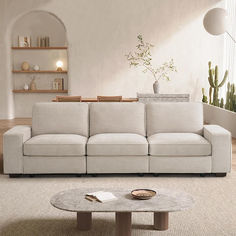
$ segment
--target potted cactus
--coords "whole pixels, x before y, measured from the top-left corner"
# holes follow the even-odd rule
[[[230,84],[230,82],[228,82],[227,87],[226,100],[225,109],[236,112],[236,101],[235,86],[234,84]]]
[[[208,63],[209,69],[209,75],[208,80],[210,85],[209,96],[210,104],[215,105],[213,106],[218,106],[218,107],[223,104],[220,104],[220,100],[218,96],[219,92],[219,88],[223,86],[225,83],[227,79],[228,73],[227,69],[221,82],[219,84],[218,75],[218,66],[215,66],[215,69],[212,69],[211,66],[211,62]],[[213,102],[212,99],[212,89],[213,91]]]

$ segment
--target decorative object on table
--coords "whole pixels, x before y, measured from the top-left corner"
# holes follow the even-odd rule
[[[34,65],[33,68],[34,71],[39,71],[40,69],[39,65]]]
[[[56,78],[55,77],[54,82],[57,83],[58,90],[64,90],[64,79],[62,78]]]
[[[23,90],[29,90],[29,88],[28,84],[25,83],[23,88],[25,89]]]
[[[95,201],[102,202],[102,203],[111,201],[116,200],[117,200],[117,197],[112,193],[111,192],[97,191],[98,192],[88,193],[85,195],[85,198],[90,201]]]
[[[142,35],[137,36],[138,40],[137,51],[132,52],[128,52],[130,53],[124,56],[126,56],[128,61],[129,61],[130,66],[135,66],[135,67],[139,66],[144,68],[143,72],[145,73],[149,71],[152,75],[155,81],[153,85],[154,94],[155,93],[159,93],[159,80],[162,79],[169,81],[170,80],[169,73],[172,72],[177,72],[177,70],[174,64],[174,60],[172,58],[169,62],[164,62],[161,66],[155,67],[152,63],[152,61],[151,48],[155,46],[151,44],[143,41],[143,39]]]
[[[22,71],[29,71],[30,67],[29,63],[27,62],[23,62],[21,66]]]
[[[228,82],[227,87],[226,100],[225,109],[236,112],[236,101],[235,86],[234,84],[230,84],[230,82]]]
[[[30,90],[37,90],[35,79],[34,75],[30,83]]]
[[[136,189],[132,191],[131,194],[133,198],[141,200],[147,200],[155,196],[156,195],[156,191],[148,189]]]
[[[56,62],[57,70],[59,72],[64,71],[62,70],[63,62],[59,60],[59,61]]]
[[[228,71],[226,70],[223,78],[221,82],[219,84],[218,77],[218,66],[215,66],[215,69],[212,69],[211,66],[211,62],[208,62],[209,70],[209,75],[208,79],[210,86],[213,90],[213,101],[212,105],[220,107],[220,100],[218,96],[219,90],[219,88],[223,86],[226,81],[228,75]],[[210,100],[211,102],[211,98],[210,96]]]
[[[203,94],[202,102],[207,103],[208,103],[208,100],[206,95],[205,94],[205,90],[206,89],[202,88],[202,96]]]
[[[31,40],[30,36],[18,36],[18,46],[21,47],[30,47],[31,45]]]

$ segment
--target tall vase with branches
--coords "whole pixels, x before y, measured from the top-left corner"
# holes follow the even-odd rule
[[[169,74],[172,72],[177,72],[176,66],[174,65],[174,61],[172,58],[170,61],[164,62],[161,66],[155,67],[152,63],[152,58],[151,49],[155,46],[147,42],[144,42],[142,35],[137,35],[138,40],[138,44],[136,47],[136,51],[132,52],[130,52],[126,55],[125,55],[131,67],[143,67],[143,72],[145,73],[150,72],[153,77],[155,81],[153,85],[154,94],[155,93],[159,93],[159,80],[162,79],[169,81],[170,79]]]

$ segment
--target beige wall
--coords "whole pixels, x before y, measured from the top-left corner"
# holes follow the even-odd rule
[[[222,68],[223,50],[223,36],[214,37],[206,33],[202,25],[203,16],[207,10],[217,5],[224,6],[224,1],[212,0],[114,0],[35,0],[2,0],[0,11],[1,19],[0,26],[1,34],[6,37],[5,43],[0,42],[0,50],[3,58],[7,58],[6,62],[0,62],[0,79],[1,83],[0,92],[0,118],[9,117],[12,113],[11,106],[11,64],[7,65],[9,58],[9,30],[16,19],[21,15],[33,10],[44,10],[52,13],[59,17],[66,27],[69,46],[69,86],[70,94],[88,97],[94,97],[98,95],[122,95],[126,97],[135,97],[137,92],[152,92],[152,85],[153,81],[150,75],[142,73],[142,69],[134,69],[129,67],[124,55],[136,47],[136,37],[139,33],[143,34],[144,39],[155,45],[154,54],[154,63],[159,64],[170,58],[174,59],[178,69],[178,73],[171,75],[171,82],[161,81],[160,93],[190,93],[192,100],[200,101],[201,97],[201,87],[207,87],[207,61],[211,60]],[[28,104],[24,109],[29,115],[32,104]],[[20,100],[28,99],[24,97]]]

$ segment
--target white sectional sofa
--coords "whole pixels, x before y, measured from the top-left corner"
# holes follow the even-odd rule
[[[33,109],[32,126],[16,126],[4,133],[3,140],[4,173],[13,176],[21,174],[66,173],[84,174],[113,173],[214,173],[218,176],[225,176],[231,169],[231,134],[220,126],[203,124],[203,108],[201,103],[153,103],[147,104],[135,103],[36,103]]]

